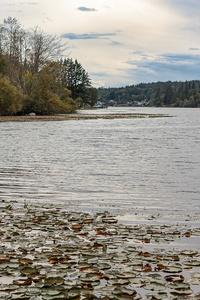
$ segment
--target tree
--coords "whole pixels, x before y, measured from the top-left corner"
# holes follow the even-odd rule
[[[196,104],[196,100],[195,102],[194,96],[192,96],[188,99],[185,99],[183,105],[183,107],[196,107],[197,105]]]
[[[0,77],[0,115],[14,115],[21,111],[23,105],[23,101],[24,99],[22,91],[17,87],[13,85],[12,85],[10,81],[4,77]]]
[[[162,96],[161,88],[159,87],[156,93],[154,104],[157,106],[161,106],[162,100],[161,96]]]
[[[26,95],[25,103],[23,109],[24,113],[34,112],[37,114],[44,114],[48,115],[58,113],[69,113],[75,111],[76,106],[71,97],[70,96],[70,91],[65,88],[61,83],[59,78],[61,65],[55,62],[51,62],[44,67],[41,71],[37,73],[33,73],[27,72],[25,77]]]
[[[57,60],[67,48],[67,44],[62,44],[61,39],[62,38],[59,38],[55,35],[51,35],[47,34],[42,31],[37,27],[35,29],[29,32],[29,36],[28,40],[29,44],[29,51],[28,56],[31,73],[32,72],[38,73],[41,68],[44,64],[53,60]]]
[[[63,68],[62,75],[62,82],[67,88],[71,90],[73,99],[80,97],[85,101],[83,102],[87,101],[87,90],[91,85],[91,81],[88,74],[82,66],[77,60],[73,61],[72,59],[64,59],[66,60],[61,60],[60,63]]]
[[[9,78],[12,82],[16,77],[16,73],[18,72],[19,63],[20,51],[20,35],[21,37],[20,25],[18,21],[14,18],[9,17],[6,19],[4,19],[4,23],[1,27],[1,48],[2,54],[6,56],[8,60],[9,64]]]
[[[90,88],[88,88],[87,91],[87,103],[92,107],[94,106],[98,99],[98,90],[96,88],[92,87]]]
[[[14,18],[8,17],[3,23],[0,27],[0,52],[8,61],[8,70],[9,68],[8,76],[11,81],[16,81],[24,89],[24,81],[23,75],[28,71],[34,73],[39,72],[44,65],[48,62],[54,60],[58,60],[62,54],[67,48],[67,43],[63,44],[61,38],[54,35],[47,34],[42,31],[37,27],[29,31],[22,30],[20,23]]]
[[[189,94],[189,84],[187,80],[185,83],[185,97],[188,98]]]
[[[67,48],[67,45],[62,43],[62,40],[56,36],[46,34],[37,27],[28,32],[22,29],[20,24],[15,18],[9,17],[0,25],[0,75],[5,76],[4,86],[4,90],[9,91],[8,96],[13,85],[13,92],[17,95],[16,99],[20,98],[18,94],[23,91],[26,100],[23,106],[23,113],[34,111],[40,114],[63,113],[75,111],[76,102],[79,106],[87,102],[91,104],[96,100],[96,90],[91,89],[91,84],[89,76],[80,63],[76,60],[68,59],[61,62],[63,63],[56,63]],[[8,107],[4,110],[3,105],[10,105],[10,113],[15,113],[18,109],[12,109],[13,101],[9,102],[8,99],[3,103],[6,93],[2,98],[1,107],[3,111],[9,111]],[[19,102],[19,107],[21,106],[21,102]]]
[[[181,101],[182,99],[182,102],[185,98],[185,94],[184,83],[182,82],[180,87],[178,91],[178,95]]]
[[[8,73],[8,61],[4,58],[2,54],[0,52],[0,74],[5,75]]]
[[[166,88],[165,94],[163,100],[163,104],[166,105],[170,105],[172,102],[173,104],[174,92],[173,88],[171,84],[172,83],[169,83]]]
[[[196,87],[195,81],[192,81],[192,88],[193,90],[197,88]]]

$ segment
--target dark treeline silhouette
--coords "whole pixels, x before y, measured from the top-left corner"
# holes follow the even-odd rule
[[[99,88],[99,100],[104,102],[107,105],[125,105],[130,106],[139,105],[158,106],[181,107],[200,107],[200,80],[191,80],[193,81],[177,82],[179,81],[171,82],[173,81],[150,83],[142,83],[119,88]]]

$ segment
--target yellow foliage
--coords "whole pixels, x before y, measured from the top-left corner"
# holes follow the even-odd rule
[[[23,104],[24,97],[22,92],[18,87],[13,85],[8,79],[4,77],[0,77],[0,115],[13,115],[21,111]]]

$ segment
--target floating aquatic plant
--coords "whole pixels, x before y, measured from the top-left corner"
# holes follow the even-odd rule
[[[199,299],[200,285],[200,255],[198,251],[166,249],[165,244],[169,244],[183,237],[189,239],[194,236],[200,237],[200,228],[187,228],[176,225],[152,225],[142,224],[135,226],[130,226],[118,223],[117,216],[113,216],[108,212],[90,214],[68,211],[60,206],[54,206],[47,204],[35,205],[27,204],[22,207],[13,206],[3,201],[0,208],[0,235],[1,239],[0,252],[0,299],[29,299],[34,300],[53,299],[102,299],[106,300],[121,299],[180,299]],[[156,245],[163,245],[163,247],[156,248]]]

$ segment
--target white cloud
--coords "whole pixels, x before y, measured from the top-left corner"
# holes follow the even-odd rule
[[[38,25],[43,30],[48,33],[56,34],[60,36],[66,34],[71,33],[71,37],[68,35],[69,40],[70,56],[79,60],[83,65],[86,70],[94,76],[93,81],[106,86],[115,86],[126,85],[134,82],[147,81],[151,81],[153,73],[154,80],[159,80],[163,75],[158,67],[155,72],[155,62],[159,66],[159,59],[163,53],[169,53],[186,55],[191,54],[192,50],[196,54],[200,53],[200,44],[199,40],[200,24],[199,18],[200,8],[200,1],[192,0],[86,0],[75,0],[71,1],[59,0],[56,2],[53,0],[27,1],[0,0],[1,9],[0,14],[0,19],[6,18],[10,16],[16,17],[25,28],[34,27]],[[180,74],[171,68],[171,77],[179,80]],[[182,72],[186,72],[189,78],[193,69],[184,67],[182,63]],[[161,66],[164,73],[164,66],[168,72],[170,68],[170,60]],[[148,68],[141,67],[145,60],[148,62]],[[137,62],[134,66],[126,63],[128,61]],[[141,80],[143,75],[144,80]]]

